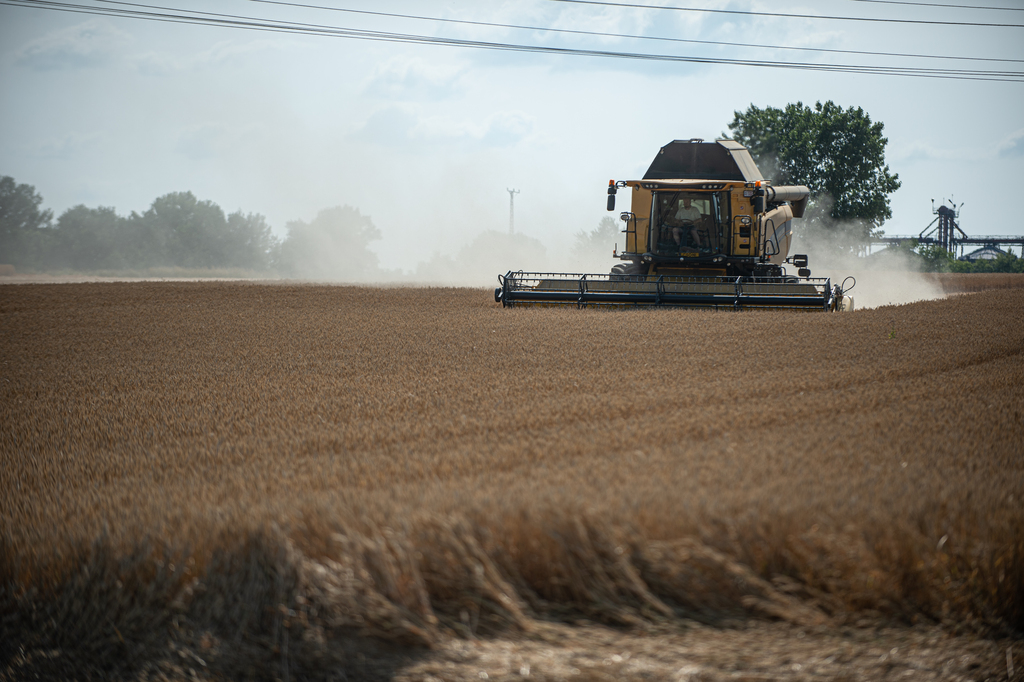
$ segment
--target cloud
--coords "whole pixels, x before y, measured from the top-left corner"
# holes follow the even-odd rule
[[[1004,158],[1017,158],[1024,157],[1024,127],[1013,133],[1001,142],[998,147],[998,156]]]
[[[522,112],[514,111],[510,112],[499,112],[490,118],[486,131],[480,138],[487,147],[506,147],[513,146],[532,132],[534,125],[534,118]]]
[[[372,114],[362,128],[355,132],[353,136],[361,140],[388,147],[405,147],[411,140],[413,131],[416,125],[416,118],[409,112],[399,107],[389,107],[377,111]]]
[[[61,136],[47,139],[38,145],[36,149],[36,154],[44,158],[65,160],[73,158],[85,151],[92,149],[101,138],[100,133],[84,133],[72,132]]]
[[[557,17],[551,22],[544,21],[538,25],[548,24],[557,29],[586,31],[598,33],[621,34],[657,34],[655,13],[651,12],[639,12],[631,8],[620,8],[604,7],[597,10],[593,7],[575,7],[570,4],[561,7]],[[608,36],[598,38],[598,43],[604,45],[619,43],[624,39]],[[657,28],[668,28],[663,25],[670,21],[673,25],[678,17],[667,18],[662,17],[659,21],[663,24]],[[570,33],[569,40],[593,42],[591,38],[581,36],[573,38]],[[666,35],[671,35],[675,27],[673,26]]]
[[[248,42],[221,41],[207,49],[184,57],[164,52],[151,51],[135,54],[129,58],[130,63],[142,74],[148,76],[162,76],[192,70],[206,70],[229,66],[245,66],[253,55],[260,53],[282,48],[284,41],[278,40],[253,40]]]
[[[376,67],[370,75],[363,88],[365,94],[385,99],[402,100],[438,100],[451,97],[460,91],[459,78],[463,69],[459,64],[446,64],[428,63],[418,58],[411,58],[403,56],[388,60]]]
[[[183,155],[192,160],[205,160],[215,157],[230,141],[231,130],[226,125],[218,123],[205,123],[186,129],[180,133],[177,140],[176,150]]]
[[[934,160],[943,156],[941,151],[928,144],[920,142],[914,142],[897,147],[893,150],[892,157],[893,161],[905,163],[912,163],[922,161]]]
[[[46,71],[100,67],[111,63],[120,49],[130,44],[132,39],[129,35],[114,28],[104,21],[91,20],[81,24],[53,32],[29,43],[16,53],[15,64],[39,71]]]
[[[263,53],[284,48],[285,46],[294,47],[290,42],[277,39],[261,39],[241,42],[237,41],[220,41],[208,49],[197,54],[194,61],[195,65],[202,66],[217,66],[233,64],[240,65],[246,65],[249,57],[257,53]]]
[[[909,143],[894,144],[889,163],[903,163],[907,164],[925,161],[980,161],[992,157],[991,149],[962,147],[958,148],[943,148],[922,142],[917,141]]]
[[[155,52],[148,52],[135,55],[131,58],[131,62],[140,73],[146,76],[164,76],[182,69],[183,65],[180,61],[173,58],[168,55]]]
[[[411,109],[390,105],[373,113],[364,126],[353,134],[356,139],[388,147],[401,147],[408,150],[418,147],[426,151],[444,147],[450,150],[479,145],[490,148],[505,148],[513,146],[533,132],[535,121],[533,117],[518,111],[506,111],[498,112],[482,120],[458,119],[445,115],[426,117],[419,116]]]
[[[928,143],[919,141],[894,143],[889,157],[890,163],[907,164],[922,162],[952,162],[983,161],[992,159],[994,155],[1000,158],[1017,158],[1024,157],[1024,127],[1005,137],[995,148],[994,153],[992,147],[968,147],[952,148],[938,147]]]

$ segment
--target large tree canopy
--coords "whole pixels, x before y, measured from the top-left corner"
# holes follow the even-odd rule
[[[752,105],[744,112],[735,112],[734,121],[728,125],[734,139],[748,148],[765,177],[777,184],[807,185],[811,190],[811,200],[806,217],[809,227],[836,236],[844,235],[855,243],[864,243],[891,215],[889,196],[901,185],[897,174],[891,174],[883,156],[887,140],[882,134],[884,126],[881,122],[873,123],[864,109],[851,107],[845,110],[829,100],[823,104],[819,102],[812,108],[798,102],[781,109],[770,107],[762,109]]]
[[[117,215],[115,209],[110,207],[88,208],[82,204],[66,210],[57,220],[55,241],[49,260],[51,265],[77,270],[116,269],[125,265],[125,253],[123,247],[127,240],[126,219]]]
[[[263,216],[256,214],[244,214],[240,211],[226,216],[220,207],[212,201],[198,199],[190,192],[173,192],[157,198],[142,216],[132,216],[131,224],[132,244],[139,262],[186,267],[236,267],[263,271],[269,267],[276,242]]]
[[[160,245],[165,264],[189,267],[209,267],[223,263],[226,257],[223,238],[227,225],[225,215],[218,205],[211,201],[200,201],[190,192],[173,192],[157,198],[142,217],[143,228],[148,237]]]

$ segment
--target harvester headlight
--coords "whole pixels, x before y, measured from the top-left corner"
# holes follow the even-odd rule
[[[748,216],[741,216],[739,220],[740,224],[743,225],[750,225],[751,223],[751,218]]]

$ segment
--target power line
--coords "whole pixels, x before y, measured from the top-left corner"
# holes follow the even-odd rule
[[[251,17],[180,9],[111,0],[103,0],[109,3],[143,8],[143,10],[100,7],[44,0],[4,0],[1,4],[29,6],[107,16],[116,16],[174,23],[196,24],[276,32],[392,42],[444,45],[497,50],[583,56],[593,56],[644,60],[736,65],[884,75],[895,75],[978,80],[1016,81],[1024,78],[1024,74],[1017,72],[977,71],[912,67],[841,65],[829,65],[683,56],[620,52],[484,42],[345,28],[296,22],[271,22]],[[190,14],[172,14],[184,11]]]
[[[937,69],[913,67],[823,64],[701,57],[540,46],[446,38],[282,21],[271,21],[253,17],[203,12],[125,2],[117,3],[144,9],[128,9],[90,6],[50,0],[0,0],[0,4],[104,16],[140,19],[160,22],[202,25],[271,32],[400,43],[433,45],[567,56],[580,56],[685,63],[745,66],[859,74],[925,77],[929,78],[1007,82],[1024,82],[1024,72],[953,69]]]
[[[1011,11],[1024,11],[1024,8],[963,5],[923,2],[912,2],[905,0],[849,0],[854,2],[858,2],[878,4],[911,6],[934,7],[953,9],[980,10]]]
[[[805,47],[771,45],[649,36],[545,27],[477,21],[365,10],[359,10],[276,0],[248,0],[254,3],[385,17],[477,26],[578,35],[669,42],[764,49],[801,51],[872,56],[983,61],[1015,63],[1024,63],[1024,59],[1014,59],[884,52]],[[104,3],[111,0],[97,0]],[[878,3],[883,0],[870,0]]]
[[[766,12],[747,10],[734,10],[711,8],[693,8],[621,2],[614,2],[607,0],[549,0],[553,2],[559,2],[571,4],[604,6],[677,11],[737,15],[846,21],[936,25],[967,27],[1013,28],[1024,28],[1024,24],[989,23],[977,22],[960,22],[929,20],[882,18],[837,16]]]

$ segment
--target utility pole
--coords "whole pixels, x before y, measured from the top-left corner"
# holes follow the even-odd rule
[[[509,229],[509,235],[514,234],[514,195],[520,193],[520,190],[511,189],[507,189],[510,195],[510,206]]]

